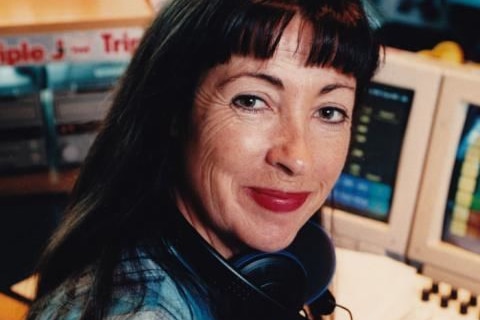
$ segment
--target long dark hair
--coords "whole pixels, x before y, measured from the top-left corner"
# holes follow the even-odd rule
[[[173,203],[171,192],[179,183],[182,169],[182,144],[188,133],[188,120],[197,85],[205,73],[214,66],[228,61],[232,55],[249,56],[264,60],[272,57],[286,26],[295,15],[300,15],[305,24],[313,29],[312,43],[305,65],[328,66],[356,78],[358,98],[376,69],[379,57],[379,48],[360,0],[173,0],[158,16],[147,30],[118,88],[114,102],[101,130],[84,163],[72,194],[65,218],[47,246],[38,269],[40,276],[37,298],[29,317],[34,318],[43,299],[58,286],[91,265],[95,266],[95,279],[82,315],[86,319],[101,319],[109,304],[112,291],[113,270],[122,252],[131,250],[141,243],[152,243],[156,249],[153,254],[181,285],[185,279],[173,266],[176,259],[170,255],[165,240],[170,221],[169,217]]]

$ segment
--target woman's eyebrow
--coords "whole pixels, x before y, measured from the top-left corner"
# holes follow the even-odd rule
[[[325,86],[320,90],[319,95],[324,95],[329,93],[335,90],[340,89],[345,89],[353,91],[355,91],[355,87],[353,86],[341,83],[333,83]]]
[[[282,81],[278,78],[274,76],[268,74],[255,72],[243,72],[234,75],[225,79],[221,81],[218,85],[220,88],[240,78],[245,77],[253,78],[261,80],[266,82],[282,90],[284,89],[284,85]]]

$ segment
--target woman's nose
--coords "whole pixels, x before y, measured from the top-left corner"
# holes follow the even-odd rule
[[[267,153],[266,159],[269,164],[284,172],[286,174],[290,176],[295,176],[304,174],[310,165],[311,163],[311,155],[312,150],[309,150],[309,145],[307,142],[306,136],[302,128],[284,128],[278,132],[278,133],[274,139]]]

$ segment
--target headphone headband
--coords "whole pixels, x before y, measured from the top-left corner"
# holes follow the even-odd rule
[[[178,211],[178,233],[171,241],[171,249],[184,266],[200,278],[224,299],[225,307],[232,311],[242,319],[263,319],[306,320],[299,313],[303,304],[312,304],[315,310],[325,314],[331,313],[335,305],[334,299],[327,289],[335,269],[335,255],[333,247],[327,234],[316,224],[309,222],[301,229],[292,244],[284,250],[272,254],[256,251],[251,252],[239,258],[227,261],[197,233]],[[295,308],[287,304],[279,297],[286,296],[290,300],[293,292]],[[281,294],[276,294],[277,288],[283,289]]]

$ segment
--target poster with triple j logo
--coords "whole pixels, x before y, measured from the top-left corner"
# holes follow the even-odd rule
[[[136,48],[143,34],[144,29],[140,27],[130,27],[128,28],[116,28],[96,30],[76,31],[51,33],[37,34],[25,34],[14,36],[8,36],[0,37],[0,65],[7,65],[11,66],[45,64],[51,62],[56,62],[118,60],[124,60],[129,59]]]

